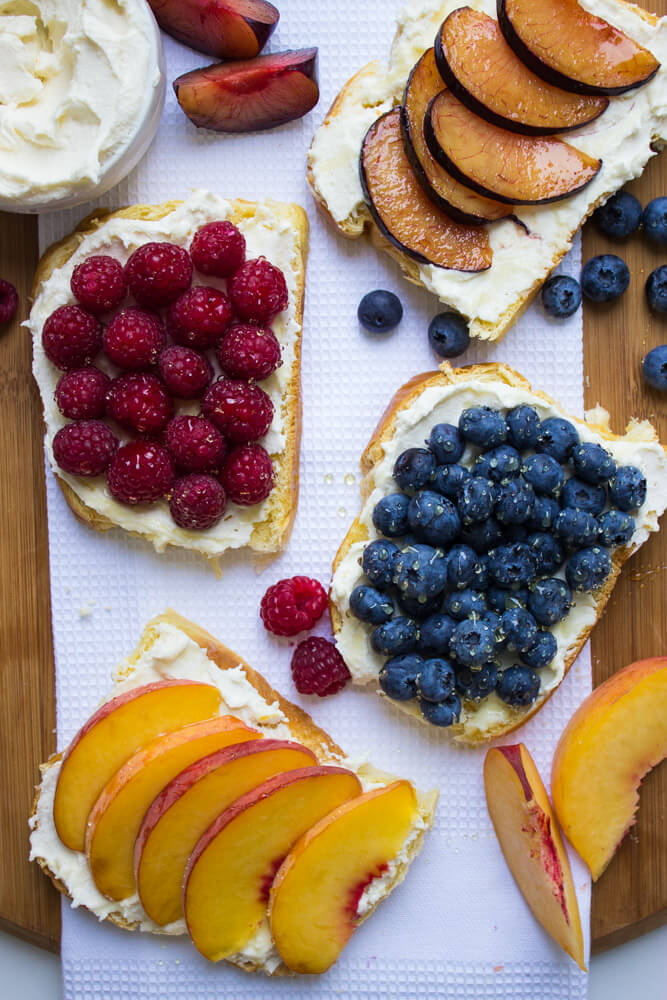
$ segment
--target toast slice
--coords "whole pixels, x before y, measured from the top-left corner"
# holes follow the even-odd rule
[[[356,772],[364,786],[385,785],[396,779],[365,762],[360,763],[349,760],[337,743],[300,708],[284,698],[241,658],[200,627],[170,609],[148,623],[134,652],[113,673],[114,684],[104,700],[145,683],[147,665],[153,682],[156,670],[169,677],[184,677],[220,684],[222,696],[220,715],[233,714],[269,738],[288,739],[303,744],[315,754],[319,763],[340,764]],[[53,797],[63,751],[50,758],[41,768],[41,782],[37,789],[30,820],[31,834],[31,860],[35,860],[60,892],[71,900],[73,905],[89,908],[100,920],[106,919],[124,929],[175,935],[186,933],[183,921],[161,928],[148,919],[136,895],[119,903],[108,900],[99,893],[91,878],[84,855],[67,849],[58,840],[53,819]],[[390,879],[384,878],[379,898],[360,915],[359,922],[365,920],[380,902],[403,880],[412,861],[420,851],[427,830],[432,826],[438,792],[417,792],[419,819],[392,871]],[[281,961],[269,941],[227,960],[248,972],[262,971],[270,975],[291,974]],[[205,653],[207,674],[194,678],[191,663],[185,667],[182,652],[168,662],[161,650],[151,661],[151,651],[156,642],[175,636],[186,651],[194,644]],[[225,701],[225,690],[229,691],[232,704]],[[225,674],[232,671],[227,682],[230,686],[225,689]]]
[[[534,298],[546,278],[569,250],[575,234],[593,210],[632,178],[639,176],[649,158],[667,143],[667,124],[662,97],[666,85],[667,57],[665,21],[623,0],[599,0],[585,5],[653,52],[663,65],[648,86],[611,99],[609,107],[595,122],[568,134],[566,142],[603,163],[598,175],[583,191],[554,205],[516,207],[513,216],[487,226],[493,258],[490,269],[476,274],[464,273],[418,262],[392,244],[379,231],[365,202],[359,177],[359,156],[364,135],[375,119],[401,104],[408,76],[421,55],[430,48],[444,19],[462,4],[459,0],[409,0],[400,17],[388,63],[370,62],[345,84],[315,135],[308,156],[307,177],[313,196],[342,236],[355,240],[367,232],[374,245],[392,255],[409,281],[424,287],[467,318],[472,337],[494,341],[501,339]],[[496,18],[496,0],[476,0],[470,5]]]
[[[356,683],[376,685],[383,659],[371,649],[369,639],[371,628],[355,619],[349,609],[349,594],[364,578],[359,562],[366,543],[379,536],[371,521],[372,510],[379,498],[397,489],[391,475],[395,459],[406,447],[422,445],[434,423],[444,421],[456,424],[463,408],[476,405],[488,405],[506,409],[524,403],[534,406],[542,416],[562,416],[575,423],[583,439],[597,442],[613,453],[621,463],[639,465],[648,482],[647,499],[635,516],[635,531],[628,545],[612,550],[612,571],[602,587],[592,594],[576,594],[570,615],[553,629],[559,646],[553,665],[540,669],[541,686],[535,701],[527,708],[511,708],[494,693],[480,703],[464,702],[460,721],[450,728],[455,740],[473,745],[504,736],[523,724],[545,704],[565,677],[605,607],[623,565],[653,531],[658,530],[658,519],[667,506],[667,454],[649,421],[631,421],[624,436],[611,432],[608,414],[600,407],[588,412],[584,421],[566,413],[548,394],[533,389],[524,377],[504,364],[488,363],[455,369],[445,362],[439,370],[417,375],[398,390],[380,420],[361,458],[363,507],[347,533],[335,557],[330,595],[330,613],[336,640]],[[414,700],[394,702],[395,706],[425,722]],[[464,454],[461,464],[473,461]]]

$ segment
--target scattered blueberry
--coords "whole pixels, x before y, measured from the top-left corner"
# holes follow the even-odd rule
[[[461,520],[464,525],[469,525],[473,523],[487,520],[491,514],[494,506],[495,492],[494,484],[488,480],[475,475],[463,483],[457,498],[457,505]]]
[[[507,416],[508,434],[508,440],[511,445],[520,450],[534,448],[537,442],[540,426],[540,419],[536,410],[529,405],[521,404],[510,411]]]
[[[451,694],[445,701],[439,702],[431,702],[424,699],[420,699],[419,706],[423,716],[431,724],[443,727],[448,727],[459,720],[461,711],[461,703],[456,694]]]
[[[379,684],[384,693],[394,700],[407,701],[415,697],[417,688],[417,678],[423,666],[424,660],[419,656],[411,654],[394,657],[383,664],[379,674]]]
[[[442,358],[450,358],[457,357],[464,353],[469,346],[470,340],[468,324],[464,317],[455,312],[445,311],[435,316],[429,324],[428,333],[429,342],[434,352]]]
[[[562,508],[576,508],[595,515],[599,514],[604,510],[606,503],[606,491],[604,486],[587,483],[573,476],[565,482],[561,497]]]
[[[385,539],[376,539],[365,547],[362,558],[362,568],[365,575],[376,588],[385,589],[392,584],[395,562],[400,550],[395,544]]]
[[[527,666],[537,669],[544,667],[552,662],[557,652],[557,641],[553,633],[547,630],[543,630],[538,632],[535,642],[524,652],[519,655],[521,659]]]
[[[532,487],[522,476],[504,481],[498,488],[495,509],[495,515],[498,521],[505,525],[522,525],[528,519],[532,512],[535,496]]]
[[[447,587],[451,590],[463,590],[472,586],[478,564],[477,553],[468,545],[454,545],[446,555],[447,571]]]
[[[446,563],[442,552],[428,545],[414,544],[404,548],[396,559],[393,581],[402,595],[415,599],[423,603],[440,593],[444,589],[446,581]]]
[[[455,674],[454,669],[450,662],[443,658],[431,658],[424,661],[417,679],[417,693],[423,699],[433,702],[443,702],[454,692],[455,684]]]
[[[634,532],[634,519],[628,514],[617,510],[611,509],[599,516],[598,520],[600,531],[599,542],[606,547],[619,547],[628,543]]]
[[[415,490],[423,488],[433,479],[435,472],[435,460],[433,454],[426,449],[418,448],[410,448],[403,452],[396,460],[393,471],[393,477],[399,487],[404,490],[410,489]]]
[[[537,494],[535,498],[533,509],[530,516],[526,522],[526,527],[532,531],[550,531],[553,527],[556,518],[560,510],[559,502],[555,499],[544,495]]]
[[[399,537],[405,535],[408,530],[408,511],[410,498],[403,493],[394,493],[381,498],[375,506],[372,516],[373,523],[378,532],[389,537]]]
[[[487,697],[496,687],[498,676],[497,666],[493,663],[487,663],[480,669],[472,670],[468,668],[463,668],[457,671],[456,678],[456,687],[461,696],[466,700],[478,702]]]
[[[514,707],[523,707],[532,704],[536,699],[540,686],[540,679],[533,669],[517,665],[513,665],[501,672],[496,689],[499,696],[506,703]]]
[[[446,423],[435,424],[432,430],[428,441],[428,445],[438,464],[449,465],[457,463],[463,454],[465,445],[456,426]]]
[[[416,624],[413,620],[403,617],[395,617],[390,621],[377,627],[371,632],[370,640],[372,648],[378,653],[390,656],[414,652],[418,636],[418,629]]]
[[[596,519],[591,513],[573,508],[566,508],[557,515],[554,525],[554,533],[567,547],[575,549],[591,545],[598,539],[599,531],[599,525]]]
[[[489,624],[481,619],[462,620],[456,628],[452,637],[450,649],[452,654],[461,665],[468,667],[480,667],[485,663],[492,659],[495,651],[495,633]]]
[[[564,482],[564,474],[561,464],[549,454],[532,454],[525,459],[522,469],[522,475],[533,488],[536,493],[557,497],[560,493]]]
[[[582,549],[573,554],[568,561],[566,568],[566,579],[571,588],[578,591],[593,591],[602,586],[611,571],[611,559],[607,550],[594,545],[594,547]]]
[[[609,484],[609,495],[611,503],[621,511],[628,513],[642,506],[646,498],[647,486],[645,477],[637,467],[631,466],[624,466],[619,468]]]
[[[579,479],[594,485],[603,484],[609,481],[616,470],[616,463],[610,454],[599,444],[590,442],[577,445],[573,450],[571,459]]]
[[[551,626],[564,619],[569,612],[572,602],[572,597],[569,587],[561,578],[546,578],[537,581],[529,590],[528,597],[528,609],[539,625],[546,626]]]
[[[474,615],[480,616],[487,608],[485,594],[471,589],[454,592],[446,595],[443,604],[443,610],[452,617],[460,621]]]
[[[515,608],[505,611],[501,616],[499,628],[500,635],[506,643],[508,650],[522,652],[528,649],[536,640],[538,632],[536,621],[531,613],[523,608]]]
[[[667,265],[662,265],[652,271],[647,280],[645,288],[648,301],[650,307],[655,313],[667,314]]]
[[[370,332],[377,333],[386,333],[394,329],[401,321],[403,314],[403,309],[400,299],[394,293],[384,290],[376,290],[365,295],[360,302],[358,309],[358,320],[363,327]]]
[[[486,406],[465,409],[462,413],[459,422],[459,430],[465,439],[485,449],[493,448],[505,441],[508,433],[508,428],[504,417],[499,411]]]
[[[503,540],[503,535],[501,527],[494,517],[489,517],[485,521],[477,522],[469,526],[464,525],[461,532],[461,540],[466,544],[470,545],[479,554],[485,553],[500,544]]]
[[[455,619],[444,613],[438,613],[427,618],[420,626],[417,647],[418,652],[425,656],[436,654],[444,656],[448,654],[451,638],[457,623]]]
[[[394,610],[392,601],[373,587],[365,585],[359,585],[352,592],[349,600],[351,612],[360,620],[377,626],[386,623],[392,618]]]
[[[464,483],[471,478],[471,474],[468,469],[458,464],[441,465],[436,468],[435,476],[432,484],[432,488],[443,495],[452,500],[455,500]]]
[[[518,589],[532,582],[536,574],[536,565],[535,558],[529,546],[523,542],[511,543],[513,544],[499,546],[489,553],[489,572],[491,577],[498,585],[507,589]]]
[[[548,314],[557,318],[566,318],[574,314],[581,304],[581,287],[578,281],[570,276],[558,275],[547,279],[542,288],[541,294],[543,307]]]
[[[642,220],[643,230],[648,239],[657,246],[667,246],[667,197],[663,196],[655,199],[648,203],[644,210]]]
[[[480,455],[475,464],[472,471],[473,476],[480,476],[496,483],[519,474],[521,466],[521,457],[519,451],[510,445],[504,444],[490,450]]]
[[[620,258],[613,254],[605,254],[591,258],[584,266],[581,275],[581,285],[583,293],[589,300],[598,303],[608,302],[622,295],[629,285],[630,273],[626,263]]]
[[[667,344],[655,347],[647,353],[642,362],[642,368],[644,379],[654,388],[663,391],[667,391]]]
[[[429,544],[439,546],[446,546],[456,538],[460,532],[461,524],[458,512],[453,503],[438,493],[430,490],[421,490],[411,499],[408,511],[408,522],[410,527],[415,534]]]
[[[521,588],[514,590],[510,590],[494,585],[490,585],[486,592],[486,597],[489,608],[501,615],[507,610],[519,607],[525,607],[527,603],[527,598],[528,592],[526,588]]]
[[[548,532],[534,532],[528,537],[527,542],[535,558],[537,567],[540,573],[550,575],[556,572],[566,559],[562,546],[556,537]]]
[[[642,207],[637,198],[625,191],[619,191],[611,197],[593,213],[592,218],[599,231],[605,235],[617,239],[625,239],[637,230],[640,224],[642,216]]]
[[[408,617],[420,622],[426,619],[440,609],[441,600],[439,595],[425,600],[421,597],[411,597],[397,592],[396,597],[396,602],[402,613]]]
[[[557,461],[562,463],[568,460],[574,448],[579,442],[579,435],[573,424],[564,418],[556,417],[550,417],[542,422],[536,447],[538,451],[552,456]]]

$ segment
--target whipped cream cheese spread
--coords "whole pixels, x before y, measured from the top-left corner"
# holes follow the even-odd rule
[[[78,194],[91,197],[97,185],[136,139],[153,112],[161,106],[164,89],[159,35],[148,4],[141,0],[0,0],[0,201],[26,208]]]
[[[608,109],[593,123],[567,134],[565,141],[602,162],[601,170],[590,184],[577,195],[545,206],[517,206],[516,214],[528,231],[509,219],[494,223],[488,229],[493,255],[492,268],[480,273],[466,273],[419,264],[419,278],[427,289],[471,320],[494,324],[546,276],[570,246],[574,234],[595,204],[641,173],[647,161],[655,152],[651,144],[667,142],[667,16],[652,24],[637,8],[610,0],[581,0],[583,7],[613,24],[656,55],[662,67],[648,85],[611,99]],[[365,132],[379,116],[400,104],[409,73],[424,51],[432,46],[437,30],[447,15],[462,5],[460,0],[413,0],[399,15],[398,30],[387,66],[373,61],[351,82],[337,106],[335,115],[316,132],[309,155],[311,182],[336,222],[358,225],[360,217],[366,211],[359,175],[359,154]],[[496,18],[496,0],[470,0],[469,5]],[[485,337],[485,329],[477,327],[476,336]]]

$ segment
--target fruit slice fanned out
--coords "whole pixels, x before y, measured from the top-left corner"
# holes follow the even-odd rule
[[[606,21],[584,10],[576,0],[497,0],[498,20],[503,34],[522,62],[535,73],[556,86],[580,94],[620,94],[646,83],[654,76],[660,65],[653,55]]]
[[[445,90],[430,103],[425,122],[425,134],[430,150],[438,161],[458,179],[478,192],[512,204],[542,204],[566,198],[585,187],[598,173],[601,163],[557,138],[521,136],[491,124],[471,112],[450,91]]]
[[[222,59],[249,59],[255,57],[262,49],[278,23],[279,11],[265,0],[148,0],[160,27],[174,38],[200,51]]]
[[[547,83],[528,69],[507,43],[495,19],[468,7],[462,7],[452,12],[445,20],[436,38],[435,57],[440,75],[455,96],[473,112],[500,127],[528,135],[545,135],[578,128],[597,118],[608,106],[608,99],[600,96],[575,95]]]
[[[372,216],[381,233],[398,248],[420,262],[461,271],[482,271],[491,266],[492,254],[487,233],[484,229],[465,227],[455,222],[430,200],[417,180],[405,152],[401,135],[400,112],[398,108],[381,116],[369,129],[362,145],[360,168],[361,181]]]
[[[268,55],[254,59],[216,64],[184,74],[174,81],[174,90],[180,106],[188,117],[196,126],[219,132],[240,133],[269,129],[302,117],[318,103],[319,92],[316,76],[317,48],[311,48]]]
[[[423,129],[424,119],[428,105],[433,98],[444,89],[443,81],[436,67],[434,49],[429,49],[420,59],[412,71],[408,80],[401,109],[401,120],[405,150],[417,178],[431,200],[455,220],[466,225],[477,225],[509,216],[513,210],[510,206],[482,197],[458,182],[435,160],[427,146]]]

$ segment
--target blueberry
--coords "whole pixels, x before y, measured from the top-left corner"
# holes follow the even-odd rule
[[[423,597],[409,597],[404,594],[398,593],[396,596],[396,602],[401,612],[408,617],[421,622],[440,610],[441,599],[440,595],[424,600]]]
[[[536,621],[543,626],[551,626],[564,619],[568,614],[572,604],[572,597],[569,587],[561,578],[547,578],[539,580],[529,589],[527,606]]]
[[[441,551],[427,545],[415,544],[404,548],[396,559],[393,581],[402,596],[415,599],[423,603],[440,593],[444,589],[446,582],[446,562]]]
[[[506,440],[508,432],[507,424],[503,416],[499,411],[486,406],[467,408],[462,413],[459,420],[459,430],[465,439],[485,449],[489,449],[501,444]]]
[[[520,451],[536,447],[540,426],[540,419],[536,409],[526,404],[521,404],[510,411],[507,416],[508,434],[508,442]]]
[[[606,503],[606,491],[604,486],[587,484],[574,476],[566,481],[562,491],[561,502],[563,508],[575,508],[596,515],[600,514],[604,510]]]
[[[384,663],[379,674],[379,683],[381,688],[390,698],[400,701],[408,701],[416,696],[417,684],[417,678],[422,668],[424,661],[420,656],[413,654],[394,656]]]
[[[450,465],[458,462],[464,451],[465,446],[456,426],[446,423],[439,423],[432,428],[428,443],[428,447],[433,454],[438,465]]]
[[[447,587],[451,590],[462,590],[472,586],[478,564],[477,555],[471,547],[466,545],[454,545],[446,555],[447,569]]]
[[[642,506],[645,501],[647,492],[647,485],[645,477],[637,467],[631,466],[624,466],[619,468],[609,484],[609,495],[611,503],[620,510],[627,513]]]
[[[536,574],[536,562],[532,551],[526,543],[519,542],[506,545],[500,545],[489,553],[489,574],[496,584],[507,589],[517,589],[532,582]]]
[[[527,528],[532,531],[550,531],[553,527],[557,516],[560,510],[559,502],[556,499],[542,495],[537,495],[534,502],[533,509],[530,516],[525,523]]]
[[[581,277],[581,285],[583,293],[589,300],[598,303],[606,302],[615,299],[625,292],[629,284],[630,278],[630,273],[626,263],[620,258],[613,254],[604,254],[592,258],[583,266]]]
[[[433,479],[435,472],[435,459],[431,452],[426,449],[416,448],[410,448],[403,452],[396,460],[393,471],[393,477],[400,489],[405,490],[409,489],[416,490],[423,488]]]
[[[601,515],[598,519],[600,530],[599,542],[606,547],[619,547],[628,543],[633,535],[635,526],[633,518],[628,514],[617,510],[611,509]]]
[[[644,378],[649,385],[656,389],[663,391],[667,391],[667,344],[653,348],[644,358],[642,364],[642,369]]]
[[[386,623],[392,618],[394,610],[392,601],[373,587],[361,585],[355,588],[350,595],[349,602],[352,613],[360,620],[377,626]]]
[[[581,304],[581,286],[577,280],[569,276],[557,275],[547,279],[542,288],[541,296],[544,309],[550,315],[557,318],[567,318],[574,314]]]
[[[408,530],[408,511],[410,498],[403,493],[394,493],[381,498],[375,506],[372,516],[373,523],[378,532],[389,537],[399,537],[405,535]]]
[[[523,652],[531,646],[537,637],[538,632],[537,625],[533,616],[530,612],[522,608],[516,608],[505,611],[501,616],[499,630],[499,636],[506,641],[508,650]]]
[[[496,687],[498,676],[497,666],[493,663],[487,663],[481,669],[473,670],[464,667],[458,670],[456,676],[456,687],[461,696],[466,700],[478,702],[487,697]]]
[[[599,531],[599,525],[596,519],[591,513],[573,508],[567,508],[559,512],[554,524],[554,534],[569,548],[581,548],[592,544],[598,539]]]
[[[463,466],[456,464],[450,465],[441,465],[436,468],[435,476],[432,484],[432,488],[443,495],[452,500],[455,500],[464,483],[471,478],[470,472]]]
[[[616,463],[608,451],[598,444],[589,442],[577,445],[573,450],[571,459],[579,479],[587,483],[594,485],[604,484],[612,477],[616,470]]]
[[[443,603],[443,610],[452,617],[460,621],[474,615],[481,616],[487,608],[485,594],[471,589],[451,593],[446,596]]]
[[[413,620],[403,617],[395,617],[390,621],[377,627],[372,632],[370,638],[371,645],[375,652],[389,656],[410,653],[415,650],[418,636],[418,627]]]
[[[499,696],[506,703],[514,707],[523,707],[532,704],[535,700],[538,694],[540,686],[540,679],[533,669],[517,665],[513,665],[501,672],[496,689]]]
[[[642,216],[642,207],[637,198],[625,191],[620,191],[613,195],[602,205],[596,209],[592,216],[593,221],[600,232],[615,239],[624,239],[636,231],[640,224]]]
[[[553,534],[546,532],[534,532],[528,538],[527,542],[534,555],[539,572],[549,575],[555,573],[565,561],[565,555],[561,544]]]
[[[508,590],[495,585],[490,585],[486,593],[487,605],[494,611],[501,615],[507,610],[519,607],[526,607],[528,592],[524,587],[516,590]]]
[[[394,543],[383,539],[378,539],[369,543],[364,550],[362,558],[362,568],[365,575],[376,588],[383,589],[389,587],[393,580],[395,561],[400,551]]]
[[[564,474],[561,464],[549,454],[534,454],[526,457],[521,471],[523,476],[536,493],[557,497],[560,493],[564,482]]]
[[[644,210],[642,220],[644,233],[651,242],[658,246],[667,246],[667,197],[663,196],[655,199],[648,203]]]
[[[650,307],[654,312],[662,314],[667,313],[667,265],[662,265],[652,271],[647,280],[645,289],[648,302]]]
[[[468,526],[464,525],[461,532],[461,541],[475,549],[478,554],[485,553],[500,544],[503,540],[503,535],[502,530],[495,518],[489,517],[485,521],[477,522]]]
[[[450,647],[452,654],[461,665],[468,667],[480,667],[485,663],[492,659],[495,651],[495,632],[488,623],[480,619],[469,619],[460,622],[453,634]]]
[[[455,692],[455,670],[449,661],[443,658],[425,659],[417,680],[417,693],[423,699],[433,702],[442,702]]]
[[[451,638],[457,623],[455,619],[444,613],[438,613],[427,618],[420,627],[417,643],[417,651],[425,656],[434,654],[443,655],[448,654]]]
[[[495,509],[495,515],[498,521],[505,525],[521,525],[528,519],[532,512],[535,496],[532,486],[522,477],[505,480],[498,488]]]
[[[531,668],[538,669],[546,666],[552,662],[557,652],[557,641],[553,633],[547,630],[540,630],[535,641],[528,650],[520,654],[521,661]]]
[[[594,591],[601,587],[611,572],[611,559],[607,550],[598,546],[581,549],[572,555],[568,561],[566,568],[566,579],[571,588],[578,591]]]
[[[563,418],[557,417],[550,417],[543,421],[541,425],[537,443],[537,451],[550,455],[558,461],[562,463],[568,460],[573,449],[579,442],[579,436],[577,430],[571,422]]]
[[[448,727],[459,720],[461,711],[461,703],[456,694],[451,694],[445,701],[434,703],[421,698],[419,705],[421,711],[424,718],[431,724],[443,727]]]
[[[480,555],[477,560],[472,581],[472,587],[476,590],[485,591],[489,584],[488,559],[488,555]]]
[[[481,476],[496,483],[519,474],[521,463],[521,457],[519,451],[510,445],[504,444],[490,450],[479,456],[472,470],[473,476]]]
[[[394,329],[401,321],[403,314],[403,308],[400,300],[394,293],[384,290],[376,290],[365,295],[360,302],[358,309],[358,320],[363,327],[370,332],[377,333],[385,333]]]
[[[464,525],[469,525],[475,522],[486,521],[492,513],[495,497],[495,488],[493,483],[488,480],[475,475],[463,483],[457,498],[457,505],[461,520]]]
[[[443,546],[447,545],[457,537],[460,531],[461,524],[458,512],[453,503],[438,493],[430,490],[424,490],[415,494],[410,503],[408,511],[408,523],[414,533],[429,544]]]
[[[428,336],[431,347],[436,354],[443,358],[450,358],[457,357],[467,350],[470,340],[468,324],[464,317],[454,311],[445,311],[435,316],[431,321],[428,328]]]

